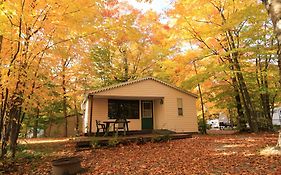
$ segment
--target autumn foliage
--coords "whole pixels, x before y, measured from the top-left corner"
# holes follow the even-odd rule
[[[44,151],[53,148],[53,152],[49,152],[46,156],[42,157],[39,161],[24,159],[19,160],[15,165],[12,174],[47,174],[51,173],[51,160],[64,156],[79,156],[82,160],[81,166],[86,170],[83,174],[162,174],[229,174],[233,175],[244,174],[250,175],[261,174],[273,174],[277,175],[281,172],[280,155],[261,155],[261,151],[268,146],[273,146],[276,142],[277,134],[242,134],[240,135],[231,135],[193,136],[193,138],[169,141],[165,143],[147,143],[142,145],[134,144],[109,148],[104,148],[85,150],[76,152],[74,146],[70,143],[65,143],[63,148],[62,143],[50,144],[44,149],[38,145],[30,144],[27,148]]]
[[[147,76],[153,76],[199,94],[200,98],[200,107],[198,111],[198,118],[210,119],[220,112],[228,114],[232,124],[242,131],[249,130],[253,132],[268,130],[273,131],[272,116],[274,108],[280,104],[280,49],[273,30],[276,21],[272,24],[262,3],[252,0],[233,1],[229,0],[222,1],[206,0],[184,0],[172,1],[163,12],[156,12],[152,9],[146,11],[133,6],[129,1],[107,0],[75,0],[70,3],[66,0],[18,0],[10,1],[0,0],[0,125],[1,155],[2,159],[7,156],[15,157],[18,137],[37,137],[38,131],[44,131],[48,126],[60,123],[64,124],[63,132],[65,137],[69,136],[68,130],[69,126],[67,118],[74,116],[81,124],[81,116],[83,112],[80,107],[86,91]],[[154,171],[170,172],[162,161],[161,168]],[[81,133],[78,123],[73,130]],[[180,148],[184,147],[185,143],[179,142]],[[146,3],[152,1],[139,1]],[[167,151],[168,145],[163,151]]]

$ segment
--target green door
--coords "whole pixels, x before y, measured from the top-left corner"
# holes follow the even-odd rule
[[[142,128],[143,130],[148,129],[153,129],[153,102],[151,101],[142,101],[141,103],[141,107],[142,111],[141,109],[142,114],[141,112],[142,120]]]

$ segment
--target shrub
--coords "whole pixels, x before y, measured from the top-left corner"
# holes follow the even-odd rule
[[[120,144],[119,143],[118,137],[114,137],[108,141],[108,146],[111,147],[115,147]]]
[[[99,148],[100,146],[99,140],[95,137],[92,137],[91,140],[91,146],[94,148]]]
[[[136,144],[139,145],[145,144],[145,139],[142,137],[138,137],[136,140]]]
[[[17,147],[17,150],[16,159],[20,159],[22,158],[31,160],[33,159],[37,159],[41,158],[44,154],[42,152],[29,149],[27,145],[23,145],[19,144]]]
[[[200,128],[198,128],[200,133],[202,134],[206,134],[204,132],[208,129],[210,129],[210,125],[206,124],[206,121],[205,123],[201,117],[198,122],[198,127]]]
[[[151,138],[151,142],[157,143],[158,142],[166,142],[170,140],[171,140],[171,138],[169,134],[164,134],[166,135],[155,136]]]

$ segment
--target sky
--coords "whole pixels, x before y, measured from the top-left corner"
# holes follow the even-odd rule
[[[133,6],[138,9],[144,12],[149,11],[147,10],[152,10],[158,13],[161,13],[166,10],[172,7],[171,3],[172,4],[175,0],[152,0],[152,2],[151,3],[139,2],[135,0],[123,0],[126,1]]]

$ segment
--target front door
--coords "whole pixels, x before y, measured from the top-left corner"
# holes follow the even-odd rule
[[[142,124],[142,129],[153,129],[153,102],[151,101],[142,101],[141,104],[141,108]]]

